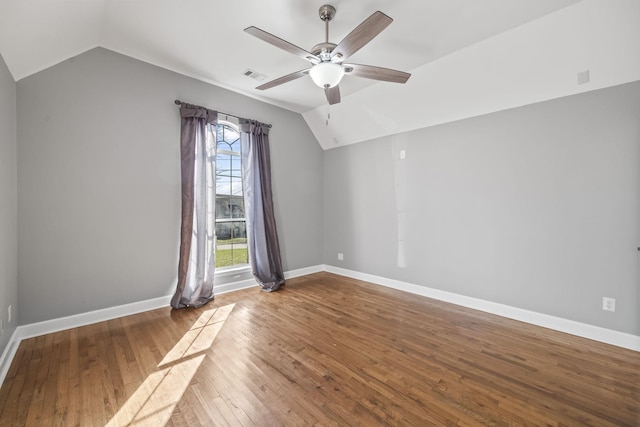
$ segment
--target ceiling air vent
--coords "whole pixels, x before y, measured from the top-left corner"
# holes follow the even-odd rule
[[[250,69],[247,69],[242,73],[246,76],[258,81],[263,81],[266,77],[266,76],[262,74]]]

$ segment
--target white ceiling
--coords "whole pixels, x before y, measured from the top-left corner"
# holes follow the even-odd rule
[[[323,92],[306,77],[266,91],[258,91],[253,88],[260,83],[242,74],[248,68],[267,75],[267,81],[307,67],[308,62],[242,32],[244,28],[253,25],[308,50],[324,39],[324,25],[317,12],[323,2],[318,0],[262,0],[249,3],[241,1],[196,0],[0,0],[0,52],[16,81],[92,48],[99,46],[299,112],[308,111],[326,103]],[[330,40],[336,43],[373,12],[379,10],[393,18],[394,22],[369,44],[351,58],[349,62],[387,67],[409,72],[438,58],[576,3],[581,0],[332,0],[338,12],[330,27]],[[340,86],[343,97],[361,90],[375,82],[346,75]]]

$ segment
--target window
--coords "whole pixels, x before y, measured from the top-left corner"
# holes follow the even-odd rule
[[[224,121],[220,121],[217,126],[216,133],[216,201],[215,211],[216,221],[216,268],[240,267],[248,265],[248,258],[245,215],[242,183],[241,152],[238,126],[232,123]]]

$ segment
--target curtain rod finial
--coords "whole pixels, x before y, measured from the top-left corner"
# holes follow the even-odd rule
[[[182,103],[181,101],[176,99],[174,102],[176,105],[181,105]]]

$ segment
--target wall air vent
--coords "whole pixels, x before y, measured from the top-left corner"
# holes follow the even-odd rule
[[[262,74],[250,69],[247,69],[242,73],[246,76],[258,81],[263,81],[266,77],[266,76]]]

